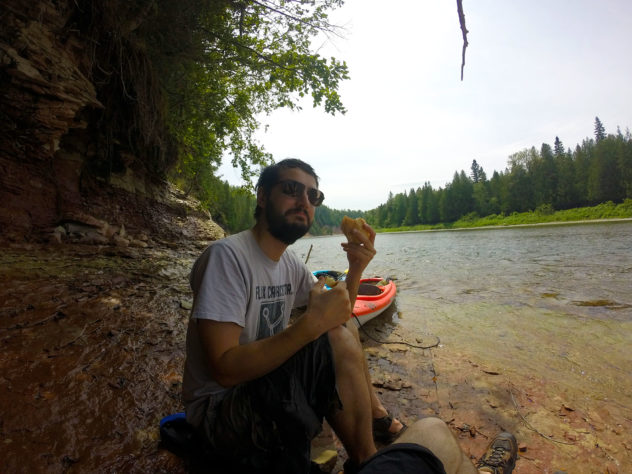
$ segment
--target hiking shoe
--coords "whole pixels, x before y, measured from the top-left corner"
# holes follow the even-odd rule
[[[486,451],[476,465],[478,471],[487,472],[494,474],[510,474],[513,470],[516,461],[518,448],[516,438],[510,433],[502,432],[491,442]]]

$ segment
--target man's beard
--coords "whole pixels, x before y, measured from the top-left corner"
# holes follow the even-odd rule
[[[291,223],[287,221],[285,215],[278,213],[274,207],[269,202],[265,209],[266,219],[268,226],[268,230],[272,236],[287,245],[291,245],[297,240],[306,234],[311,225],[306,211],[305,214],[308,224],[296,223]],[[287,213],[297,212],[297,209],[292,209]]]

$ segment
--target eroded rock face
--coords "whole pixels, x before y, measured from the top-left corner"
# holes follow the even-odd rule
[[[162,177],[165,170],[155,168],[149,174],[146,158],[130,151],[132,141],[103,133],[104,107],[100,98],[102,81],[94,78],[94,40],[77,26],[82,10],[75,1],[33,0],[0,0],[0,241],[62,241],[81,239],[95,243],[142,244],[142,236],[154,236],[157,240],[174,241],[184,238],[212,239],[224,234],[206,213],[178,195]],[[126,229],[127,236],[119,235],[122,228]],[[116,157],[112,158],[112,149],[116,149]]]
[[[101,107],[92,84],[79,67],[79,59],[74,53],[80,49],[76,41],[65,45],[60,44],[59,34],[63,29],[69,13],[55,8],[49,2],[22,2],[9,0],[2,2],[2,28],[0,32],[0,81],[2,92],[0,96],[0,200],[2,204],[0,212],[0,223],[3,235],[16,238],[27,235],[40,228],[52,225],[57,218],[58,194],[55,155],[62,139],[72,128],[86,127],[86,123],[78,118],[83,109]]]

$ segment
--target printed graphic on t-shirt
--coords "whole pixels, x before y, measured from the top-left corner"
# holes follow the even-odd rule
[[[288,283],[280,285],[258,286],[255,287],[255,295],[257,300],[275,298],[282,297],[292,294],[292,287],[291,283]]]
[[[259,322],[257,335],[257,339],[262,339],[277,334],[283,329],[282,325],[285,306],[285,301],[280,301],[262,302],[260,309]]]

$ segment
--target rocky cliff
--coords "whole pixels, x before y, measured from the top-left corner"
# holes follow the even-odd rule
[[[143,45],[134,43],[133,36],[143,12],[133,8],[138,2],[107,2],[111,11],[88,1],[20,0],[0,0],[0,240],[19,241],[73,240],[141,246],[149,239],[175,241],[181,238],[210,239],[223,235],[223,231],[194,203],[182,197],[165,180],[166,169],[175,159],[158,116],[147,118],[138,111],[148,104],[148,96],[159,97],[150,78],[140,75],[136,84],[123,73],[122,60],[116,60],[117,52],[132,56],[142,64]]]

